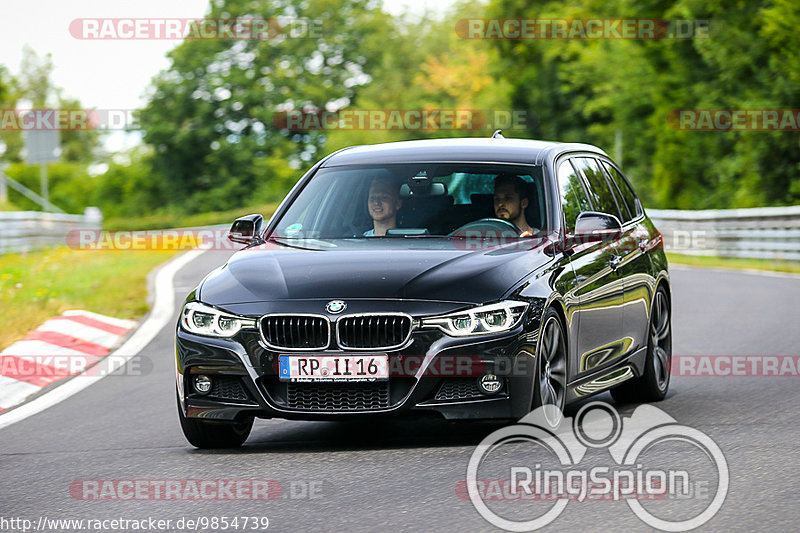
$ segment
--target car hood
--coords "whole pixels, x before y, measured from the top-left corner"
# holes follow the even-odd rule
[[[456,239],[426,239],[424,243],[409,239],[371,239],[367,242],[346,242],[320,241],[297,243],[270,243],[238,252],[224,265],[207,276],[200,287],[199,300],[221,306],[238,303],[304,299],[408,299],[476,303],[493,301],[501,298],[521,280],[551,259],[540,247],[515,244],[478,250],[465,250]]]

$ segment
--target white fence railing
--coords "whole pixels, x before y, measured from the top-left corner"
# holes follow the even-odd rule
[[[667,250],[685,254],[728,257],[757,258],[788,260],[800,260],[800,206],[786,207],[695,211],[647,209],[647,213],[662,233]]]
[[[70,231],[81,229],[101,230],[102,216],[99,209],[89,207],[83,215],[76,215],[30,211],[20,211],[0,212],[0,254],[15,252],[21,252],[61,245],[67,245],[67,237]]]
[[[697,211],[648,209],[647,213],[664,236],[665,246],[668,251],[696,255],[793,260],[800,260],[800,206],[787,207]],[[97,208],[88,208],[83,215],[73,215],[30,211],[14,212],[0,212],[0,254],[26,251],[67,244],[67,237],[70,231],[81,229],[101,230],[102,216]]]

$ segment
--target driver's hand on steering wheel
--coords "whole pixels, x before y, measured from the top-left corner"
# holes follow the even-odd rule
[[[534,236],[532,232],[525,230],[527,231],[523,231],[519,236],[520,238],[524,238],[525,237],[530,238]]]

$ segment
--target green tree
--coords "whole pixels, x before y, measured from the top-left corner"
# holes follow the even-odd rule
[[[381,38],[377,44],[382,50],[381,61],[375,66],[371,83],[364,88],[348,108],[370,110],[474,110],[484,114],[473,114],[475,129],[439,130],[336,130],[328,132],[325,152],[329,153],[343,147],[353,145],[441,137],[487,136],[492,133],[493,111],[508,112],[510,87],[498,65],[498,51],[486,41],[467,41],[459,38],[455,30],[457,20],[484,16],[482,4],[460,2],[451,7],[444,15],[427,14],[417,19],[407,18],[396,19],[391,32]],[[513,132],[506,131],[506,135],[525,135],[525,131]],[[482,115],[488,120],[484,127],[480,128]]]
[[[1,109],[17,109],[21,102],[25,102],[25,109],[46,109],[50,107],[67,110],[79,110],[83,109],[79,100],[64,95],[62,89],[54,85],[52,80],[53,64],[50,53],[41,58],[33,49],[26,45],[23,49],[23,56],[19,76],[13,77],[4,70],[0,75],[0,80],[7,78],[3,92],[0,96]],[[61,160],[87,165],[95,160],[96,152],[100,145],[100,132],[93,129],[87,130],[61,130],[59,135],[62,152]],[[4,159],[13,162],[21,162],[24,143],[24,132],[17,130],[0,130],[0,139],[5,145]]]
[[[632,41],[618,40],[495,40],[508,82],[513,86],[512,106],[528,110],[539,118],[529,129],[533,137],[566,141],[587,141],[605,148],[613,155],[616,138],[623,138],[623,166],[649,205],[657,207],[700,208],[741,207],[798,202],[800,198],[800,153],[797,132],[721,131],[710,132],[677,130],[669,125],[666,117],[678,109],[795,109],[800,107],[800,85],[796,59],[800,46],[795,26],[800,20],[800,5],[789,0],[747,2],[683,0],[637,3],[626,0],[527,3],[523,0],[492,0],[487,15],[502,18],[571,19],[602,18],[653,18],[667,20],[711,21],[711,34],[706,38]]]
[[[54,67],[51,54],[47,54],[44,58],[40,58],[32,48],[27,45],[23,47],[23,53],[20,73],[18,77],[18,84],[21,96],[30,101],[33,108],[43,108],[47,106],[51,95],[56,91],[51,80],[52,71]]]
[[[159,205],[156,199],[170,196],[164,180],[153,179],[152,170],[153,150],[146,146],[138,146],[123,153],[117,154],[111,157],[106,171],[95,179],[96,183],[92,193],[92,205],[100,206],[105,218],[139,216],[156,213],[165,210],[164,201]]]
[[[16,79],[4,66],[0,65],[0,109],[7,111],[16,109],[19,95],[18,83]],[[11,162],[17,162],[21,160],[21,153],[24,143],[22,135],[19,131],[0,129],[0,156],[4,161]]]
[[[85,129],[84,128],[72,130],[67,129],[59,131],[61,150],[61,159],[68,162],[88,164],[96,160],[100,146],[101,132],[97,129],[93,128]],[[59,94],[58,101],[58,109],[65,110],[76,110],[80,112],[88,112],[89,110],[83,109],[79,100],[74,98],[66,97]]]
[[[368,81],[373,63],[379,59],[377,47],[364,45],[371,37],[384,34],[388,28],[388,18],[373,2],[366,0],[331,2],[327,0],[220,0],[212,4],[208,17],[218,19],[258,17],[289,19],[296,34],[292,36],[288,28],[273,40],[186,40],[169,54],[172,66],[154,79],[152,98],[137,117],[145,132],[144,140],[154,148],[152,163],[155,178],[163,180],[169,193],[165,198],[168,203],[191,212],[222,209],[246,203],[262,189],[273,190],[275,180],[282,181],[277,188],[284,190],[300,174],[296,171],[305,167],[317,156],[325,137],[319,132],[290,132],[278,130],[274,122],[275,113],[292,109],[322,109],[354,98],[359,87]],[[276,168],[276,154],[282,158],[282,167],[289,165],[294,169],[291,173]],[[303,20],[310,21],[309,32],[303,33]],[[279,170],[273,176],[265,172]]]
[[[92,201],[95,191],[96,181],[88,174],[86,165],[75,163],[61,161],[48,164],[48,178],[49,198],[52,203],[69,213],[82,213],[87,206],[95,205]],[[38,191],[40,186],[40,170],[38,165],[27,165],[23,163],[16,163],[9,166],[6,172],[8,176],[34,191]],[[23,210],[41,210],[41,206],[21,195],[14,193],[10,195],[13,204]]]

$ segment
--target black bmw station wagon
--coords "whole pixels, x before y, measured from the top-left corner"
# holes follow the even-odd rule
[[[446,419],[516,419],[545,404],[562,409],[568,403],[608,389],[617,401],[656,401],[665,397],[669,386],[671,355],[671,295],[668,268],[661,238],[621,170],[601,149],[590,145],[506,139],[496,134],[493,138],[413,141],[347,148],[322,159],[300,179],[268,222],[256,214],[235,220],[228,237],[246,246],[206,277],[189,295],[179,315],[176,342],[178,412],[185,437],[196,447],[239,447],[249,435],[254,417],[315,420],[391,416],[437,416]]]

